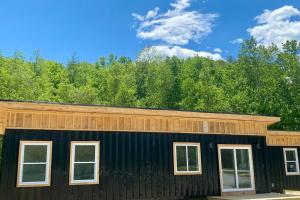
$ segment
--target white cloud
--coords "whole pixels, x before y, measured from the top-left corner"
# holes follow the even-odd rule
[[[145,39],[156,40],[162,41],[170,45],[184,45],[188,44],[190,40],[198,42],[205,36],[209,34],[212,30],[213,23],[214,19],[219,15],[215,14],[204,14],[197,11],[187,11],[186,9],[190,7],[191,3],[189,2],[192,0],[176,0],[175,2],[170,4],[172,8],[165,12],[160,12],[159,8],[157,7],[152,10],[149,10],[146,15],[142,15],[134,13],[132,15],[137,21],[137,37],[141,39]]]
[[[179,10],[184,10],[185,8],[190,7],[190,0],[178,0],[174,3],[169,4],[176,10],[181,11]]]
[[[213,22],[219,15],[210,13],[206,14],[201,13],[198,11],[190,11],[186,10],[191,6],[191,0],[174,0],[174,2],[170,4],[171,8],[165,12],[161,12],[159,8],[157,7],[152,10],[150,10],[144,15],[134,13],[132,14],[137,23],[137,37],[144,40],[151,40],[162,41],[164,44],[157,45],[147,48],[141,52],[138,59],[150,59],[156,57],[160,57],[162,58],[175,56],[181,58],[186,58],[198,56],[210,58],[214,60],[222,60],[221,52],[223,51],[219,48],[215,48],[213,53],[202,51],[197,51],[181,47],[181,45],[187,45],[190,41],[199,42],[205,36],[212,32]]]
[[[235,39],[231,41],[229,41],[233,44],[239,44],[243,42],[243,39],[242,38],[238,38],[236,39]]]
[[[257,22],[256,26],[247,30],[250,34],[252,36],[261,44],[266,45],[270,45],[273,43],[279,46],[283,43],[288,40],[300,40],[300,11],[292,6],[284,6],[274,10],[266,10],[260,15],[254,18]]]
[[[214,52],[218,53],[222,53],[223,52],[220,48],[216,48],[215,47]]]
[[[147,58],[152,57],[170,57],[175,56],[181,58],[183,58],[196,57],[196,56],[209,58],[215,60],[223,60],[221,54],[217,53],[213,53],[202,51],[196,51],[178,46],[160,45],[156,45],[158,46],[153,46],[144,50],[141,54],[140,53],[139,59],[143,59],[147,57]]]

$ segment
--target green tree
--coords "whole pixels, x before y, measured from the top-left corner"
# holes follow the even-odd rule
[[[215,61],[207,58],[197,57],[182,59],[174,57],[167,58],[157,55],[150,47],[143,50],[138,59],[134,61],[122,56],[118,58],[112,54],[107,57],[99,57],[96,63],[82,62],[74,53],[67,64],[60,63],[42,58],[38,49],[34,54],[32,61],[26,60],[20,51],[11,57],[5,57],[0,54],[0,99],[27,100],[90,104],[98,104],[115,106],[161,108],[188,110],[197,110],[213,112],[232,112],[246,114],[259,114],[280,116],[282,121],[270,128],[289,130],[300,130],[300,44],[296,41],[288,41],[280,47],[273,45],[267,47],[259,44],[252,38],[242,44],[237,59],[229,56],[227,61]]]

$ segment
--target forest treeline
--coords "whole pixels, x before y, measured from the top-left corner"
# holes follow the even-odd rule
[[[30,61],[26,60],[20,52],[11,57],[0,56],[0,99],[42,101],[72,103],[95,104],[130,107],[164,108],[186,110],[216,112],[226,112],[280,116],[283,120],[272,128],[288,130],[300,130],[300,44],[295,41],[288,41],[280,49],[274,45],[267,47],[258,45],[254,39],[250,39],[241,45],[237,58],[217,61],[200,57],[181,59],[175,57],[163,59],[151,56],[134,61],[124,57],[116,57],[112,55],[106,58],[102,57],[95,63],[91,63],[79,61],[74,55],[67,64],[41,58],[38,54]]]

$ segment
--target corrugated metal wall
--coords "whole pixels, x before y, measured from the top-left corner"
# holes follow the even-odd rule
[[[220,194],[217,152],[217,144],[252,144],[254,161],[255,179],[257,191],[259,193],[270,192],[270,187],[268,173],[266,162],[266,146],[264,137],[242,136],[202,135],[188,134],[144,133],[92,132],[58,131],[20,130],[7,130],[4,139],[3,159],[0,183],[0,199],[11,200],[96,200],[126,200],[137,199],[141,200],[168,199],[182,199],[186,197],[195,197]],[[20,140],[53,140],[52,180],[51,187],[27,188],[16,188],[16,178],[18,154],[18,146]],[[70,141],[79,141],[82,140],[101,140],[100,179],[100,184],[91,186],[68,186]],[[172,143],[180,141],[197,142],[201,142],[202,162],[203,175],[173,176],[173,152]]]

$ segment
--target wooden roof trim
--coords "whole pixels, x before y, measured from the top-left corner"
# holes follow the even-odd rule
[[[295,136],[300,136],[300,131],[279,131],[275,130],[273,131],[269,130],[268,133],[268,135],[274,136],[279,135],[285,136],[283,135],[292,136],[290,135]]]
[[[269,125],[273,124],[280,121],[280,117],[259,116],[253,115],[230,114],[216,113],[192,112],[184,111],[162,110],[131,108],[103,107],[99,106],[72,105],[57,104],[43,103],[21,102],[16,102],[0,101],[0,108],[7,110],[16,110],[39,111],[47,111],[68,112],[72,112],[87,113],[91,114],[95,113],[104,114],[113,114],[132,115],[151,116],[156,117],[154,116],[174,117],[195,118],[208,119],[229,120],[250,121],[254,121],[263,122]]]
[[[226,120],[206,119],[198,118],[178,117],[142,115],[129,115],[105,113],[90,113],[68,112],[49,111],[27,110],[22,110],[11,109],[7,110],[3,110],[0,114],[2,117],[1,121],[4,126],[0,134],[4,134],[4,129],[29,129],[52,130],[76,130],[113,131],[146,132],[168,132],[173,133],[220,134],[247,135],[261,135],[265,136],[267,132],[267,126],[265,122],[234,120]]]
[[[270,146],[292,146],[299,147],[300,145],[300,131],[268,131],[266,137],[267,145]]]

